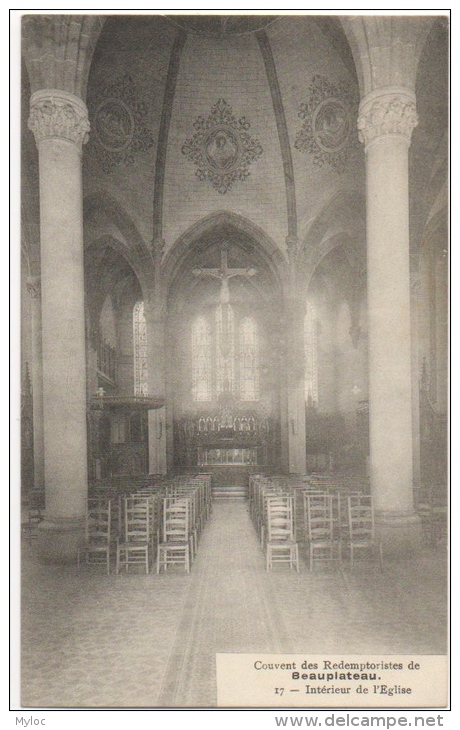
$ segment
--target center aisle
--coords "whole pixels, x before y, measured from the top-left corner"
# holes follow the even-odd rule
[[[269,576],[265,571],[265,559],[248,513],[247,502],[228,500],[214,503],[212,516],[203,534],[192,570],[194,579],[189,589],[157,703],[161,707],[192,706],[216,706],[216,680],[215,655],[219,652],[258,653],[292,652],[289,636],[283,624]],[[292,572],[291,576],[294,580],[299,577]],[[166,579],[173,578],[172,573]]]

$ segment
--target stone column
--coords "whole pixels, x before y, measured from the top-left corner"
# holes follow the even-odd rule
[[[42,333],[41,310],[41,289],[39,276],[30,276],[27,280],[27,289],[31,297],[31,318],[32,340],[32,382],[33,404],[33,432],[34,454],[34,488],[43,489],[45,484],[44,461],[44,439],[43,416],[43,383],[42,360]]]
[[[46,519],[41,526],[38,547],[42,559],[52,562],[74,561],[76,549],[82,538],[87,499],[86,370],[85,345],[82,191],[81,155],[82,144],[86,142],[89,128],[86,106],[77,96],[58,90],[40,90],[32,95],[29,125],[35,136],[39,154],[42,318],[44,446]]]
[[[417,123],[414,92],[406,88],[384,87],[367,94],[361,102],[358,126],[366,153],[367,237],[369,356],[370,445],[371,487],[375,503],[377,527],[387,553],[403,554],[420,544],[420,524],[414,512],[412,487],[413,467],[411,380],[411,335],[409,247],[408,151],[412,131]]]
[[[165,314],[159,294],[146,309],[147,329],[149,395],[164,399],[165,395]],[[157,409],[150,409],[148,415],[149,463],[149,474],[165,474],[167,470],[167,433],[166,410],[164,405]]]
[[[413,443],[413,484],[414,496],[416,496],[421,486],[421,468],[420,435],[420,365],[419,358],[420,302],[421,294],[420,275],[419,271],[411,271],[411,299],[412,349],[412,421]]]
[[[436,408],[439,414],[447,414],[447,399],[448,393],[447,374],[448,352],[448,323],[447,319],[448,311],[448,297],[447,286],[448,281],[447,258],[447,252],[440,251],[435,257],[435,293],[436,299],[435,303],[436,353]]]
[[[305,364],[303,340],[303,319],[301,315],[301,304],[299,300],[295,299],[288,302],[290,318],[290,326],[289,349],[287,357],[288,365],[288,430],[289,472],[295,474],[306,474],[306,414],[305,391]]]
[[[290,473],[297,474],[306,474],[306,429],[305,382],[304,324],[305,304],[298,295],[296,283],[296,270],[295,261],[298,248],[297,238],[289,235],[286,240],[291,272],[290,295],[287,304],[288,335],[287,370],[288,387],[287,398],[288,420],[288,468]]]

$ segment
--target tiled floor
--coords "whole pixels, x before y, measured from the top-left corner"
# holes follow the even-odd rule
[[[34,558],[33,544],[23,543],[21,699],[23,707],[111,708],[148,707],[216,707],[215,652],[383,654],[442,654],[446,652],[446,555],[442,546],[424,548],[416,559],[386,563],[383,574],[367,562],[351,573],[346,568],[341,572],[325,569],[310,573],[303,558],[300,573],[279,568],[266,574],[264,558],[244,502],[216,502],[211,518],[204,531],[190,576],[176,570],[164,575],[126,574],[106,576],[100,568],[86,568],[79,577],[72,566],[44,566]]]

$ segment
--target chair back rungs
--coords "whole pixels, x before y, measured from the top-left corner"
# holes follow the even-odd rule
[[[127,573],[130,565],[142,565],[147,573],[149,572],[150,556],[151,552],[150,539],[151,513],[151,506],[148,498],[134,496],[123,499],[123,534],[117,543],[116,573],[118,574],[122,566]]]
[[[304,512],[305,534],[310,570],[313,570],[315,563],[341,564],[342,556],[340,535],[338,534],[337,521],[338,509],[335,496],[325,492],[312,492],[306,491],[303,496],[304,502]]]
[[[266,562],[266,568],[268,572],[277,564],[287,564],[290,569],[294,568],[298,573],[299,567],[298,547],[295,537],[294,523],[293,500],[292,496],[284,494],[272,494],[265,497],[264,512],[266,524]]]
[[[365,552],[374,558],[376,554],[379,561],[380,569],[383,570],[383,556],[382,545],[380,541],[376,539],[375,530],[374,511],[372,495],[348,495],[348,530],[347,543],[350,554],[350,559],[351,569],[355,564],[356,552]]]
[[[111,500],[99,499],[97,501],[89,502],[85,520],[85,544],[77,548],[77,572],[80,573],[82,561],[87,565],[105,565],[107,574],[110,573],[111,548],[112,544],[111,538],[112,534]]]

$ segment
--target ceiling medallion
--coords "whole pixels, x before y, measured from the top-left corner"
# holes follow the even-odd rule
[[[352,150],[359,147],[357,128],[358,99],[349,85],[342,82],[335,86],[322,76],[316,74],[308,87],[309,95],[308,101],[300,105],[299,118],[304,120],[302,128],[298,131],[295,142],[295,148],[302,152],[307,152],[314,155],[314,164],[321,167],[327,162],[336,172],[341,173],[345,170],[348,159]]]
[[[101,166],[105,172],[111,172],[116,166],[134,164],[135,153],[145,151],[153,146],[153,137],[145,122],[147,114],[147,109],[144,103],[137,100],[135,85],[130,75],[124,75],[103,88],[96,98],[87,101],[91,123],[90,142],[88,146],[97,157]]]
[[[250,124],[244,116],[238,119],[234,116],[231,106],[223,99],[219,99],[212,107],[210,114],[206,117],[198,116],[193,125],[196,133],[183,143],[182,152],[188,160],[197,166],[195,173],[200,180],[209,180],[214,188],[221,194],[225,194],[237,180],[245,180],[250,176],[249,168],[250,164],[262,155],[263,149],[259,142],[249,132]]]

